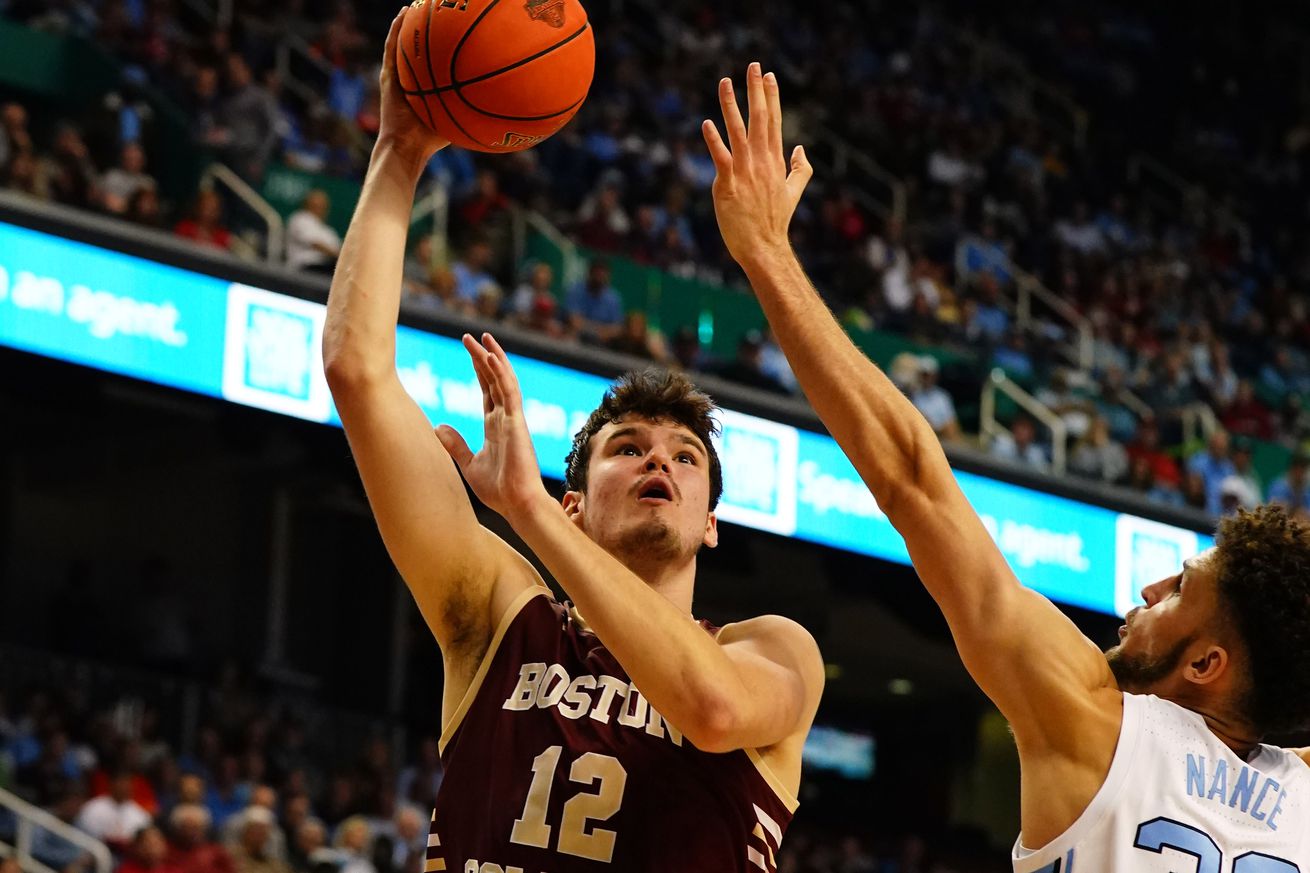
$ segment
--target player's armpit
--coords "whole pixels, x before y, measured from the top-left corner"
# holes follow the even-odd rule
[[[766,748],[808,730],[821,697],[824,681],[824,665],[817,645],[809,632],[795,622],[779,616],[762,616],[723,627],[717,638],[720,648],[733,664],[734,681],[716,697],[712,712],[706,713],[704,736],[698,738],[697,746],[705,751],[722,752],[745,748]]]
[[[1300,757],[1310,767],[1310,747],[1307,748],[1295,749],[1290,750]]]
[[[350,382],[334,381],[333,394],[372,509],[387,550],[414,597],[425,620],[447,658],[466,650],[475,658],[492,631],[505,603],[538,580],[530,565],[478,522],[457,468],[433,432],[425,414],[408,395],[393,370],[374,378]]]
[[[1115,690],[1114,678],[1103,655],[1051,601],[1021,584],[952,477],[929,490],[901,495],[895,522],[904,537],[916,571],[945,616],[965,666],[981,688],[1008,719],[1021,742],[1078,745],[1089,707],[1097,705],[1103,692]]]

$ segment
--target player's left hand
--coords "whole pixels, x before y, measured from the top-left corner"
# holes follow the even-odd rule
[[[435,434],[456,464],[479,500],[511,522],[518,512],[530,510],[537,500],[547,495],[523,412],[522,394],[516,376],[504,350],[490,333],[483,333],[480,342],[467,333],[463,338],[463,344],[470,356],[482,390],[484,405],[484,445],[475,455],[460,434],[448,425],[438,427]]]
[[[707,118],[701,127],[717,172],[712,190],[714,206],[721,234],[732,257],[743,266],[773,252],[789,252],[788,226],[813,171],[801,146],[794,148],[789,161],[783,156],[782,121],[778,85],[775,74],[762,74],[759,63],[751,63],[747,73],[749,128],[742,118],[730,78],[721,79],[718,91],[729,144],[725,144],[715,124]]]

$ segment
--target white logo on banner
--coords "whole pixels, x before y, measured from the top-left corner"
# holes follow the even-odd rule
[[[1125,514],[1119,514],[1115,527],[1116,552],[1115,571],[1115,610],[1120,615],[1124,615],[1135,606],[1143,603],[1138,593],[1145,586],[1181,571],[1182,562],[1199,551],[1199,536],[1191,531]]]
[[[330,409],[330,397],[322,369],[321,345],[325,308],[320,304],[234,283],[228,290],[224,352],[222,394],[226,400],[314,421],[327,421]]]
[[[719,415],[722,431],[715,444],[721,460],[725,490],[716,514],[720,519],[784,535],[793,535],[796,529],[796,491],[799,438],[796,429],[787,425],[728,410],[721,410]]]

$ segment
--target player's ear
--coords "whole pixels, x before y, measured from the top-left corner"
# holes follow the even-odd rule
[[[562,497],[561,503],[566,515],[576,525],[581,525],[584,511],[584,499],[585,495],[581,492],[569,490]]]
[[[1213,683],[1225,674],[1229,665],[1229,654],[1226,649],[1220,646],[1211,644],[1202,649],[1191,654],[1184,667],[1184,677],[1190,682],[1200,685],[1207,685]]]
[[[717,517],[714,512],[710,512],[707,517],[705,532],[703,539],[703,544],[707,547],[714,548],[718,545]]]

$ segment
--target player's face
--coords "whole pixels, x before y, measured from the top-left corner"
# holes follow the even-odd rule
[[[705,445],[690,429],[678,423],[631,418],[608,424],[593,437],[585,494],[565,499],[579,525],[597,542],[617,555],[652,560],[679,560],[694,554],[703,545],[714,546],[717,542],[716,519],[708,510],[710,493],[709,458]]]
[[[1122,690],[1138,693],[1165,691],[1171,682],[1180,681],[1180,672],[1192,649],[1204,649],[1209,643],[1218,596],[1214,551],[1210,550],[1185,561],[1181,572],[1148,586],[1142,592],[1146,605],[1132,609],[1119,631],[1120,643],[1107,651],[1106,656]]]

